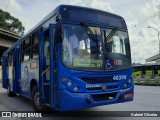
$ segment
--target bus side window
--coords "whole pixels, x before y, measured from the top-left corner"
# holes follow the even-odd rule
[[[31,59],[35,59],[39,57],[39,51],[38,38],[38,32],[37,32],[33,34],[32,37],[32,46]]]
[[[46,60],[46,65],[50,65],[50,50],[49,39],[49,35],[48,33],[45,37],[44,50],[44,57]]]
[[[32,37],[32,45],[38,44],[38,32],[37,32],[33,34]]]
[[[23,46],[22,49],[23,47],[22,52],[22,62],[25,62],[30,60],[31,44],[31,36],[29,37],[25,40],[23,42]]]
[[[38,58],[39,56],[39,51],[38,44],[32,47],[32,49],[31,58],[34,59]]]
[[[27,38],[25,41],[24,39],[23,46],[23,50],[25,50],[31,46],[31,42],[30,41],[31,37]]]
[[[30,49],[28,49],[24,51],[22,55],[23,57],[23,62],[28,61],[30,58]]]
[[[8,62],[8,66],[12,66],[13,64],[13,50],[9,52]]]

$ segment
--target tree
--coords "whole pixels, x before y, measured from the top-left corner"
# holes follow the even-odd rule
[[[11,14],[0,9],[0,28],[13,32],[19,35],[23,35],[24,33],[25,28],[23,27],[21,21],[19,21],[19,19],[14,17],[10,15]]]

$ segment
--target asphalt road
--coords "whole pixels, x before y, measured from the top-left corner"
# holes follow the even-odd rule
[[[135,94],[134,101],[126,103],[115,104],[111,105],[101,106],[93,108],[87,109],[87,111],[110,111],[111,113],[115,111],[160,111],[160,87],[144,86],[135,86]],[[5,89],[0,88],[0,108],[1,112],[4,108],[4,110],[13,111],[34,111],[32,107],[31,101],[25,98],[20,96],[18,97],[8,97]],[[118,117],[107,118],[107,120],[135,120],[138,119],[134,117],[130,118],[124,117],[126,118]],[[150,117],[146,118],[139,117],[138,120],[148,120],[152,119]],[[95,117],[97,118],[92,118],[92,120],[95,119],[104,119],[106,120],[106,117],[101,118]],[[160,118],[155,118],[153,119],[159,120]],[[52,118],[44,118],[47,119],[54,119]],[[72,119],[76,120],[73,118],[69,118],[70,120]],[[91,119],[90,117],[88,118],[84,118],[87,119]],[[75,119],[79,119],[81,118],[77,118]],[[44,119],[43,117],[42,119]],[[61,119],[63,119],[62,117]],[[67,119],[66,117],[65,119]]]

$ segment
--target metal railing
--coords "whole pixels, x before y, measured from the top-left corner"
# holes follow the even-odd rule
[[[160,83],[160,76],[157,74],[152,74],[148,75],[132,75],[134,81],[137,82],[153,82]]]

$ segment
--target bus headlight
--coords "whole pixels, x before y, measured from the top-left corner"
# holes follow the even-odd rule
[[[63,84],[66,88],[68,91],[73,92],[84,92],[84,90],[80,85],[75,82],[75,81],[64,78],[61,80]]]
[[[74,91],[77,92],[78,91],[78,87],[74,87]]]
[[[127,88],[128,84],[124,84],[124,87]]]
[[[69,87],[72,86],[72,82],[68,82],[68,85]]]
[[[127,80],[128,81],[123,84],[123,89],[131,87],[131,86],[133,82],[132,78],[131,78]]]
[[[130,83],[131,85],[132,81],[131,78],[130,80],[129,78],[128,83]]]

